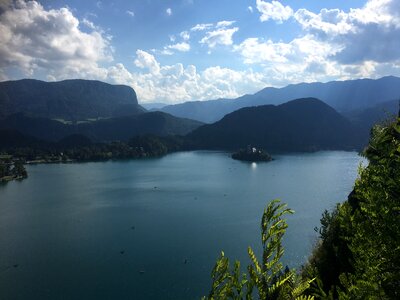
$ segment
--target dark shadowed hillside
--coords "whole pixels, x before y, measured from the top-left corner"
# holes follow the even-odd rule
[[[0,129],[17,130],[22,133],[37,138],[50,141],[57,141],[69,135],[78,134],[84,135],[95,141],[104,141],[127,140],[137,135],[152,134],[164,136],[169,135],[184,135],[202,125],[200,122],[191,120],[178,118],[162,112],[151,112],[137,115],[106,119],[97,121],[77,124],[66,124],[45,118],[33,117],[22,114],[14,114],[0,121]]]
[[[0,129],[0,149],[3,149],[13,147],[30,147],[41,146],[45,143],[44,142],[37,139],[28,135],[23,134],[16,130],[14,130]]]
[[[103,141],[124,140],[140,135],[148,134],[152,134],[160,136],[173,135],[184,135],[188,133],[202,125],[202,123],[193,120],[178,118],[163,112],[150,112],[134,116],[130,116],[104,120],[91,123],[78,125],[78,132],[92,138]]]
[[[0,82],[0,118],[17,113],[26,113],[38,117],[42,117],[52,119],[61,119],[70,121],[114,117],[136,114],[145,110],[137,104],[138,103],[135,91],[131,87],[120,85],[113,85],[98,81],[75,79],[77,80],[67,80],[56,82],[46,82],[37,80],[25,79],[24,80]]]
[[[387,121],[391,121],[395,119],[398,113],[399,105],[399,100],[394,100],[382,103],[381,103],[372,107],[360,110],[351,111],[344,114],[350,121],[360,128],[367,134],[375,124],[380,123]]]
[[[332,108],[321,101],[313,98],[305,98],[291,101],[277,106],[271,105],[244,108],[227,115],[221,120],[213,124],[202,126],[187,136],[188,143],[192,148],[215,149],[224,149],[231,150],[244,147],[249,144],[264,148],[268,151],[304,151],[327,150],[348,150],[360,148],[367,139],[359,134],[359,130]]]
[[[377,80],[365,79],[342,81],[336,81],[325,83],[304,83],[291,85],[281,88],[266,88],[252,95],[245,95],[236,99],[224,99],[205,101],[196,101],[173,105],[166,106],[160,109],[160,110],[179,117],[184,117],[202,121],[202,122],[211,123],[221,119],[225,115],[240,108],[254,106],[269,104],[281,104],[294,99],[312,97],[319,99],[331,106],[341,113],[346,112],[365,109],[387,101],[400,98],[400,78],[389,76]]]

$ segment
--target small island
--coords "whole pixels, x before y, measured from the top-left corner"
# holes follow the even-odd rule
[[[246,161],[251,162],[258,162],[265,161],[265,162],[273,160],[273,159],[270,154],[269,154],[265,151],[262,149],[257,148],[250,145],[248,145],[246,149],[241,149],[237,152],[233,153],[231,157],[236,160]]]

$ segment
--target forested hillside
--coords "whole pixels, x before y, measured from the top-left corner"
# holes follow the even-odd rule
[[[225,116],[222,120],[215,123],[202,126],[187,135],[187,143],[196,149],[212,149],[235,150],[250,145],[263,148],[267,151],[275,152],[298,151],[339,150],[349,150],[360,149],[367,143],[368,135],[363,136],[358,129],[331,107],[317,99],[311,98],[292,100],[279,106],[267,105],[243,108]]]

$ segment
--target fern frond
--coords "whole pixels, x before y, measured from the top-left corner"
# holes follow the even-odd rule
[[[261,272],[261,268],[256,256],[255,256],[254,252],[250,246],[248,248],[248,254],[255,268],[255,270],[259,275]]]
[[[296,296],[295,300],[313,300],[315,299],[314,296],[306,295],[302,295],[297,297]]]

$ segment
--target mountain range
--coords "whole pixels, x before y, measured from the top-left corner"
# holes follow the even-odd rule
[[[16,130],[25,135],[48,141],[56,141],[72,134],[82,134],[96,141],[127,140],[134,136],[146,134],[153,134],[162,136],[169,135],[184,135],[201,125],[201,122],[180,118],[161,112],[148,112],[138,104],[136,93],[131,87],[120,85],[113,85],[98,81],[76,79],[56,82],[47,82],[36,80],[25,79],[21,80],[0,82],[0,129]]]
[[[267,88],[253,95],[248,95],[235,99],[224,99],[200,102],[189,102],[178,105],[164,107],[161,111],[147,111],[138,104],[135,91],[129,87],[85,80],[69,80],[48,83],[36,80],[9,81],[0,83],[0,130],[7,132],[8,141],[27,139],[38,139],[43,141],[56,142],[71,136],[87,137],[94,142],[127,141],[133,137],[148,134],[160,136],[179,135],[184,149],[212,149],[237,150],[250,144],[274,152],[290,151],[341,150],[361,149],[367,141],[370,128],[375,123],[398,112],[398,97],[400,93],[400,78],[392,77],[385,77],[378,80],[365,79],[340,82],[302,84],[292,85],[280,89]],[[192,117],[193,119],[174,116],[165,112],[176,109],[181,112],[180,116]],[[212,124],[204,124],[194,119],[201,119],[208,122],[220,118]],[[315,93],[325,101],[308,96]],[[275,103],[265,105],[264,101]],[[339,114],[337,106],[342,109]],[[79,140],[74,138],[68,142]]]
[[[326,83],[314,82],[316,83],[303,83],[291,85],[281,88],[276,88],[268,87],[252,95],[245,95],[235,99],[223,99],[204,101],[192,101],[179,104],[165,106],[158,110],[166,112],[178,117],[188,118],[207,123],[212,123],[219,120],[227,114],[244,107],[256,106],[270,104],[281,104],[294,99],[311,97],[319,99],[332,107],[341,113],[360,111],[370,108],[382,103],[400,99],[400,78],[391,76],[375,79],[364,79],[341,81],[334,81]]]

